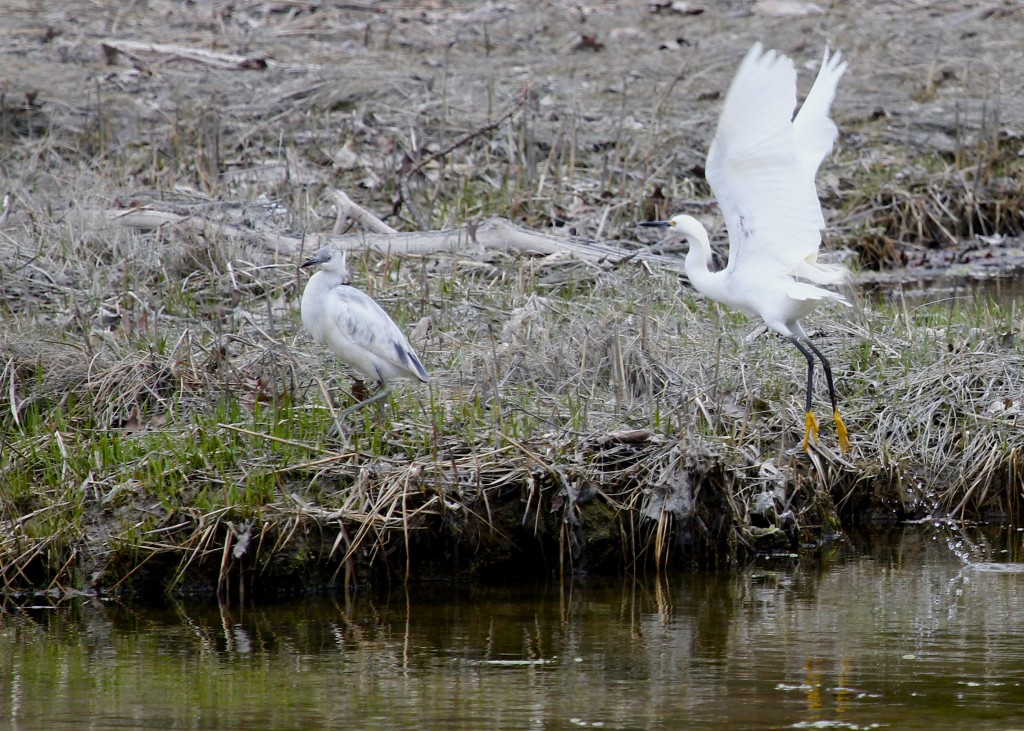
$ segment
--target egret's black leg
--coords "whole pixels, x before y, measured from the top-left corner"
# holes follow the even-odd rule
[[[838,439],[841,450],[844,454],[848,450],[850,445],[848,436],[848,432],[842,419],[839,411],[830,364],[827,358],[808,340],[807,344],[818,357],[822,363],[826,377],[827,384],[835,419]]]
[[[805,427],[804,450],[808,451],[810,438],[812,434],[816,443],[818,439],[819,426],[811,407],[812,403],[813,383],[814,357],[795,336],[790,335],[788,338],[793,345],[803,354],[806,359],[808,364],[807,385],[805,408]]]
[[[830,363],[826,357],[809,339],[805,339],[806,344],[810,349],[821,361],[825,374],[830,400],[833,407],[834,418],[836,423],[837,435],[841,451],[845,453],[850,448],[848,432],[840,415]],[[807,408],[808,414],[810,414],[811,393],[811,374],[809,369]],[[810,359],[809,354],[792,335],[790,338],[804,354]],[[815,429],[815,436],[817,439],[817,429]]]
[[[812,355],[795,336],[789,336],[790,342],[799,349],[804,356],[808,363],[807,387],[806,398],[806,411],[811,412],[813,385],[813,378],[814,360]],[[829,375],[829,365],[825,361],[825,367],[828,380],[831,384],[831,376]],[[808,342],[812,350],[821,357],[821,355],[813,345]]]
[[[835,392],[833,378],[829,361],[820,350],[819,351],[809,339],[806,344],[821,361],[824,371],[827,383],[830,398],[834,411],[838,411],[837,400]]]

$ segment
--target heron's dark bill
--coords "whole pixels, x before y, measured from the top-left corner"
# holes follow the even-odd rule
[[[670,221],[648,221],[646,222],[641,222],[638,224],[642,227],[669,227],[672,225]]]
[[[303,262],[300,266],[300,268],[304,268],[316,265],[321,264],[326,260],[321,257],[315,256]]]

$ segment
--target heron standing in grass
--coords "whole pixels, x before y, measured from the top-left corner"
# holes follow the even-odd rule
[[[340,422],[351,413],[385,397],[390,393],[393,379],[405,377],[427,383],[429,375],[397,324],[370,296],[348,284],[347,256],[330,247],[323,247],[312,257],[301,264],[301,268],[319,266],[320,270],[311,276],[303,292],[300,309],[303,327],[318,343],[325,345],[344,363],[369,380],[378,382],[381,386],[375,394],[343,410],[335,420],[340,431]]]
[[[709,264],[712,255],[707,230],[694,218],[680,214],[667,221],[644,222],[643,226],[665,227],[690,243],[684,266],[694,288],[714,300],[764,320],[767,326],[783,335],[798,348],[808,362],[804,448],[806,452],[812,435],[817,442],[819,426],[811,407],[815,355],[821,360],[833,409],[839,446],[844,453],[849,447],[848,433],[840,415],[829,361],[811,341],[799,321],[824,302],[835,301],[850,306],[846,298],[821,286],[842,283],[850,278],[847,268],[817,261],[824,221],[815,186],[815,176],[822,159],[831,151],[838,130],[828,115],[837,85],[847,66],[838,52],[830,56],[827,48],[816,80],[796,117],[796,73],[791,59],[755,44],[745,57],[728,91],[706,162],[706,177],[722,210],[729,234],[729,260],[723,271],[710,271]]]

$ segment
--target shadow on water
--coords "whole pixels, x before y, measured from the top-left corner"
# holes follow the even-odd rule
[[[1017,567],[1024,558],[1021,533],[1015,529],[985,530],[940,521],[884,532],[872,531],[817,558],[767,560],[743,571],[519,586],[443,585],[261,607],[178,605],[156,610],[108,605],[88,600],[58,607],[5,606],[0,624],[0,728],[134,728],[211,729],[340,727],[366,729],[455,728],[870,728],[1005,728],[1008,722],[1024,722],[1024,645],[1021,641],[1024,591]]]

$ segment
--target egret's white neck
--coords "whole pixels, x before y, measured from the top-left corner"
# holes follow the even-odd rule
[[[712,272],[709,267],[712,255],[709,239],[707,232],[695,219],[691,219],[690,225],[683,227],[677,227],[677,235],[681,236],[688,242],[689,246],[684,265],[688,276],[693,287],[703,294],[715,298],[720,290],[717,281],[720,277],[718,272]]]

